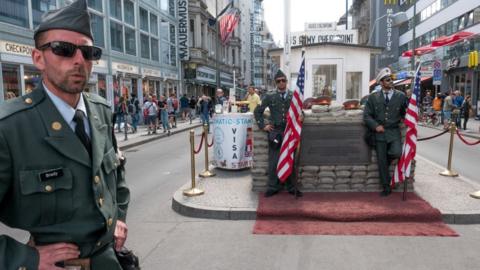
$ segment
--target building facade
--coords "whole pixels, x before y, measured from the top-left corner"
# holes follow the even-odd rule
[[[88,0],[92,29],[94,37],[94,45],[101,47],[103,51],[102,59],[94,63],[93,71],[86,90],[103,96],[114,106],[121,96],[128,97],[134,92],[141,100],[148,95],[165,95],[182,91],[179,87],[179,64],[177,54],[177,37],[178,25],[176,0],[142,0],[138,1],[124,0]],[[40,72],[32,65],[31,54],[33,47],[33,31],[40,21],[41,15],[48,10],[55,9],[69,3],[69,1],[55,0],[4,0],[4,7],[0,12],[0,60],[1,68],[0,101],[8,95],[20,96],[34,89],[41,81]]]

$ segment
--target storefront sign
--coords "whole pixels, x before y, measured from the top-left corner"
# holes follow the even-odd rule
[[[312,44],[328,42],[340,42],[350,44],[358,44],[358,30],[338,30],[336,31],[313,31],[299,32],[295,32],[291,34],[291,46],[296,46],[306,44]]]
[[[107,64],[105,60],[95,60],[97,61],[93,61],[93,66],[96,67],[103,68],[107,68]]]
[[[155,77],[160,77],[158,78],[162,77],[161,75],[161,71],[153,69],[143,68],[142,67],[141,72],[142,76]]]
[[[233,76],[230,74],[226,74],[228,73],[221,72],[220,75],[221,85],[224,85],[228,87],[233,87]]]
[[[131,65],[122,63],[114,62],[112,62],[112,69],[115,71],[123,72],[125,73],[138,74],[138,67],[136,66]]]
[[[334,22],[328,22],[324,23],[305,23],[305,29],[308,31],[315,30],[332,31],[336,30],[336,25],[338,25]]]
[[[31,57],[32,51],[34,48],[33,46],[6,41],[0,41],[0,52],[5,53],[19,55],[24,56]]]
[[[216,74],[215,70],[212,69],[207,67],[201,66],[203,67],[198,67],[196,73],[196,78],[198,81],[202,81],[212,83],[216,83]]]
[[[179,20],[178,33],[178,49],[179,59],[185,61],[189,60],[189,46],[188,41],[189,31],[188,24],[189,26],[188,13],[188,0],[178,0],[178,16]]]
[[[178,74],[169,72],[164,72],[163,75],[164,78],[167,79],[174,80],[178,80]]]
[[[253,134],[252,130],[253,118],[253,113],[238,114],[234,114],[216,114],[213,119],[214,141],[214,157],[212,161],[213,165],[219,168],[230,169],[240,169],[250,167],[253,162]]]

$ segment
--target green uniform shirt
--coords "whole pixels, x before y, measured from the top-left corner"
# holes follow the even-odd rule
[[[283,98],[281,93],[277,90],[266,94],[260,105],[255,109],[254,115],[259,128],[263,129],[265,125],[264,120],[263,114],[266,108],[269,108],[270,112],[269,122],[276,128],[284,129],[286,125],[286,115],[289,109],[292,95],[287,89],[285,92],[285,98]]]
[[[0,104],[0,221],[11,227],[29,231],[37,245],[65,242],[76,244],[79,248],[81,258],[89,257],[112,242],[115,225],[117,220],[125,221],[129,198],[129,191],[125,182],[123,168],[117,168],[119,162],[112,144],[111,108],[103,98],[93,94],[83,93],[91,130],[92,150],[92,159],[74,132],[58,111],[41,85],[28,95]],[[23,267],[37,270],[39,257],[36,249],[18,242],[8,236],[2,235],[0,239],[0,258],[9,258],[5,260],[0,259],[0,269],[16,269]]]

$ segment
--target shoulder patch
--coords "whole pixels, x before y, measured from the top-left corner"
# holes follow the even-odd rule
[[[106,99],[96,94],[90,93],[84,93],[84,98],[88,99],[90,102],[104,105],[110,108],[111,106]]]

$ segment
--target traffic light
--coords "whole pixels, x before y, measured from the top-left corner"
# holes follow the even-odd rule
[[[478,54],[478,50],[477,52],[476,50],[469,53],[468,64],[468,68],[475,68],[479,65]]]

